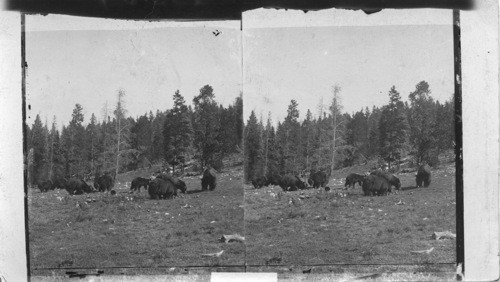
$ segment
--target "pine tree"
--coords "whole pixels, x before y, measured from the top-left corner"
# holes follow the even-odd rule
[[[163,124],[165,123],[166,115],[167,113],[162,112],[158,110],[156,114],[152,123],[152,139],[151,144],[152,142],[151,152],[152,160],[156,162],[160,162],[164,160],[165,153],[164,150],[164,145]]]
[[[389,96],[390,100],[389,104],[383,107],[379,123],[379,128],[380,136],[379,134],[381,157],[388,162],[390,168],[392,162],[399,160],[404,156],[407,150],[408,134],[408,130],[409,128],[404,108],[399,92],[396,91],[395,86],[393,86],[389,92]]]
[[[436,118],[435,103],[430,95],[431,93],[428,82],[422,81],[416,85],[415,91],[409,94],[410,105],[409,112],[409,117],[408,119],[411,131],[410,138],[410,143],[412,147],[412,153],[414,154],[417,163],[426,162],[431,162],[431,151],[435,144],[435,140],[433,134],[432,134],[435,127]]]
[[[306,117],[302,124],[301,132],[302,142],[302,160],[303,158],[302,170],[311,171],[311,161],[313,154],[314,150],[313,146],[314,142],[314,131],[312,113],[308,108],[306,115]]]
[[[55,169],[56,150],[58,146],[59,145],[55,143],[58,141],[58,133],[56,127],[56,118],[54,115],[51,129],[49,135],[48,144],[49,154],[48,159],[49,169],[49,173],[48,178],[50,179],[54,179]]]
[[[281,142],[283,142],[283,152],[284,168],[285,172],[297,173],[300,169],[300,165],[297,161],[300,157],[300,124],[298,121],[299,116],[298,103],[292,99],[288,107],[287,115],[282,125],[284,132],[284,136],[280,136]]]
[[[219,133],[220,127],[219,109],[215,100],[215,95],[211,86],[206,85],[200,89],[200,93],[193,99],[194,107],[194,120],[193,124],[194,134],[194,146],[198,152],[197,157],[202,168],[209,164],[213,166],[217,163],[221,161],[220,150],[220,137]]]
[[[97,120],[94,114],[91,115],[90,123],[87,125],[86,130],[87,145],[88,149],[87,148],[88,154],[86,158],[86,159],[89,164],[89,169],[93,175],[96,171],[96,164],[98,156],[98,141],[99,134],[97,126]]]
[[[253,179],[257,174],[257,170],[259,163],[259,155],[261,150],[260,146],[261,146],[260,134],[258,126],[258,122],[256,117],[254,111],[252,111],[246,126],[244,134],[245,138],[244,140],[245,166],[245,178],[247,181]]]
[[[447,101],[443,104],[440,104],[438,100],[436,103],[436,120],[434,124],[433,137],[436,142],[435,144],[437,151],[437,155],[446,150],[454,148],[455,137],[454,132],[454,103],[453,98],[449,101]]]
[[[276,138],[275,136],[276,141],[275,146],[276,144],[276,157],[278,168],[279,174],[283,175],[284,174],[288,173],[286,165],[287,163],[287,133],[284,125],[280,122],[279,121],[277,126],[276,133]]]
[[[44,172],[45,162],[44,158],[46,146],[45,143],[45,137],[44,128],[41,119],[38,113],[37,115],[31,129],[31,137],[30,135],[31,143],[30,141],[32,147],[28,149],[32,149],[32,153],[33,159],[32,166],[33,170],[32,175],[32,184],[35,184],[39,182],[44,180]]]
[[[276,133],[274,127],[272,126],[270,121],[268,121],[268,126],[266,126],[267,138],[267,158],[266,175],[268,176],[272,175],[276,175],[280,173],[279,166],[279,158],[277,150],[276,139]]]
[[[150,152],[152,144],[152,131],[151,122],[154,118],[149,118],[146,113],[138,118],[133,127],[131,127],[131,147],[137,151],[136,164],[144,168],[144,166],[151,166],[150,158],[151,160]]]
[[[380,138],[379,123],[382,111],[378,107],[373,106],[371,114],[368,117],[368,140],[367,153],[369,158],[373,158],[380,155],[380,148],[379,146],[380,142]]]
[[[80,104],[76,104],[72,114],[72,119],[69,124],[67,128],[69,138],[66,142],[66,151],[67,149],[66,162],[68,163],[69,173],[72,176],[84,177],[86,173],[85,169],[86,165],[85,157],[86,153],[85,130],[83,126],[84,118],[83,109]]]
[[[166,159],[173,167],[175,172],[175,165],[180,163],[184,164],[187,159],[192,145],[193,135],[193,130],[190,118],[188,114],[188,110],[183,97],[177,89],[173,97],[174,103],[174,107],[167,115],[163,127],[163,133]],[[185,168],[183,164],[182,169]]]
[[[52,163],[51,167],[52,175],[53,179],[58,178],[64,177],[64,160],[62,155],[61,140],[60,134],[57,128],[57,123],[56,118],[54,115],[51,131],[50,133],[51,137],[51,159]]]

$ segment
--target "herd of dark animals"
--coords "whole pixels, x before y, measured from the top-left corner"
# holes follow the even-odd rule
[[[345,190],[349,187],[355,188],[356,184],[360,185],[365,196],[370,196],[385,195],[392,192],[393,185],[397,191],[401,189],[401,181],[394,175],[379,169],[374,171],[367,175],[363,175],[354,173],[347,175],[345,182]],[[256,189],[271,185],[277,185],[281,187],[283,191],[294,191],[322,187],[329,191],[328,183],[330,175],[322,171],[312,172],[306,182],[302,181],[301,178],[293,174],[263,176],[257,177],[252,180],[252,184]],[[141,177],[137,177],[131,181],[130,192],[138,191],[142,188],[146,189],[152,199],[169,199],[177,195],[177,190],[182,193],[186,193],[187,189],[185,182],[178,178],[166,173],[158,173],[149,179]],[[96,175],[93,186],[88,185],[84,179],[73,177],[68,180],[61,178],[54,181],[46,180],[39,183],[38,186],[41,192],[45,192],[56,189],[65,189],[70,195],[80,195],[85,193],[102,192],[111,191],[115,181],[115,175],[110,173],[106,173],[103,175]],[[216,188],[217,182],[217,173],[213,168],[209,167],[204,170],[201,182],[202,191],[212,191]],[[429,187],[431,180],[431,173],[429,165],[421,165],[418,169],[416,176],[416,187]]]
[[[41,192],[45,192],[56,189],[65,189],[71,195],[80,195],[86,193],[105,192],[109,192],[113,195],[117,193],[112,189],[114,186],[116,175],[109,173],[95,176],[93,186],[88,185],[82,178],[74,177],[69,179],[59,178],[54,181],[46,180],[39,183],[38,186]],[[185,182],[178,178],[166,173],[158,172],[149,178],[137,177],[131,181],[130,193],[139,192],[141,188],[147,190],[151,199],[169,199],[177,195],[177,190],[184,194],[187,190],[187,186]],[[202,191],[208,190],[212,191],[216,188],[217,180],[217,173],[213,168],[209,167],[204,170],[201,181]]]
[[[397,190],[401,190],[401,181],[394,175],[380,169],[364,175],[354,173],[347,175],[344,186],[346,190],[349,187],[355,188],[356,184],[360,185],[365,196],[374,196],[385,195],[392,192],[392,186]],[[330,175],[321,171],[316,172],[311,172],[307,182],[303,182],[299,176],[292,174],[287,174],[283,176],[278,175],[262,176],[254,178],[251,182],[256,190],[265,186],[273,185],[277,185],[281,187],[283,191],[291,191],[302,190],[310,188],[318,188],[323,187],[326,191],[331,190],[327,186]],[[431,174],[430,167],[425,164],[418,167],[416,178],[416,187],[429,187],[431,180]]]
[[[271,185],[277,185],[281,187],[285,191],[293,191],[307,189],[308,185],[297,176],[292,174],[286,174],[283,176],[277,175],[263,176],[257,177],[252,180],[252,184],[256,189]],[[325,172],[320,171],[311,173],[309,179],[308,177],[307,183],[312,187],[317,188],[321,187],[325,187],[328,182],[329,177]]]

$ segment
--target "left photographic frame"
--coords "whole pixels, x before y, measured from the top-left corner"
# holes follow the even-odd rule
[[[244,265],[245,243],[237,240],[227,244],[224,235],[244,235],[243,195],[242,118],[243,100],[241,92],[241,34],[239,21],[204,22],[150,22],[110,20],[51,15],[25,15],[25,130],[26,183],[27,187],[27,222],[30,274],[35,275],[49,269],[84,269],[129,268],[162,269],[172,274],[187,272],[190,267],[239,267]]]

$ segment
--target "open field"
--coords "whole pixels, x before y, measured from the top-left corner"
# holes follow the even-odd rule
[[[448,263],[454,263],[456,259],[455,246],[455,239],[446,239],[436,240],[431,237],[435,231],[450,231],[456,234],[455,209],[455,172],[454,163],[450,163],[432,171],[432,182],[429,188],[415,188],[415,173],[397,174],[402,183],[402,191],[385,196],[375,197],[365,197],[357,184],[355,189],[343,190],[345,177],[348,173],[355,172],[362,173],[366,171],[360,168],[333,174],[328,185],[332,190],[327,192],[322,189],[314,189],[291,192],[281,192],[281,188],[270,186],[255,190],[251,185],[245,185],[245,227],[247,239],[247,265],[256,266],[322,265],[329,264],[421,264]],[[434,248],[429,254],[416,254],[411,251],[428,250]]]
[[[168,200],[150,200],[147,192],[142,189],[140,193],[129,194],[130,180],[140,173],[118,176],[114,189],[118,193],[113,196],[107,193],[94,193],[85,195],[71,196],[64,190],[58,190],[41,193],[36,189],[30,189],[28,197],[29,221],[30,264],[33,270],[48,268],[94,268],[117,267],[152,267],[217,266],[244,265],[245,247],[242,243],[222,243],[218,241],[223,234],[244,234],[243,211],[242,167],[236,167],[225,170],[219,174],[218,185],[215,191],[201,192],[200,177],[183,177],[188,187],[187,194]],[[203,257],[202,254],[220,252],[225,251],[219,258]],[[145,170],[141,176],[149,176]]]
[[[450,265],[455,262],[455,239],[434,240],[431,235],[436,231],[455,231],[455,179],[454,165],[450,164],[433,171],[432,185],[427,188],[414,188],[414,173],[400,174],[403,190],[387,196],[364,197],[359,186],[354,189],[343,190],[344,180],[341,176],[353,172],[363,172],[363,167],[334,173],[329,184],[332,190],[315,189],[283,193],[279,187],[265,187],[257,190],[246,184],[241,190],[242,172],[240,166],[220,173],[218,188],[212,192],[200,192],[200,177],[187,177],[188,194],[169,200],[149,200],[146,190],[129,195],[130,180],[135,176],[148,174],[139,171],[119,176],[115,188],[117,195],[113,196],[104,192],[70,197],[64,189],[42,193],[32,188],[28,196],[29,206],[30,256],[31,268],[41,274],[53,268],[73,269],[82,268],[130,267],[138,268],[149,267],[164,269],[161,273],[180,274],[197,274],[196,269],[242,266],[224,271],[244,271],[245,259],[247,271],[277,271],[284,275],[302,275],[302,270],[313,269],[312,273],[341,274],[354,277],[331,264],[360,264],[364,265],[397,264],[415,265],[411,272],[437,274],[452,278]],[[220,243],[221,235],[238,233],[246,237],[246,243]],[[131,268],[112,273],[149,274]],[[202,254],[219,252],[225,250],[219,258],[202,257]],[[433,251],[428,254],[415,254],[411,251],[427,250],[433,247]],[[426,276],[417,275],[414,280],[426,280]],[[359,274],[361,270],[352,270]]]

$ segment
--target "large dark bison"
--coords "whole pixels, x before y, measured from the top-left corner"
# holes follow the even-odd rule
[[[431,171],[429,166],[425,164],[426,165],[421,165],[418,170],[416,177],[416,183],[417,187],[422,187],[422,183],[424,187],[428,187],[430,185],[431,181]]]
[[[166,173],[162,173],[158,175],[157,178],[160,178],[164,180],[169,181],[173,183],[176,189],[180,190],[182,193],[186,193],[187,187],[184,181],[183,181],[178,178],[173,176]]]
[[[67,184],[68,180],[64,178],[57,178],[53,183],[53,189],[65,189],[65,188]]]
[[[282,176],[276,174],[272,174],[267,176],[267,181],[266,186],[273,185],[280,185]]]
[[[144,188],[146,191],[148,189],[148,185],[150,180],[145,178],[139,177],[137,177],[132,180],[130,190],[132,191],[136,191],[140,192],[141,187],[145,187]]]
[[[355,188],[355,184],[358,183],[360,187],[361,185],[362,187],[363,180],[364,182],[365,175],[358,174],[354,173],[350,173],[346,178],[345,183],[345,188],[350,187]]]
[[[300,178],[294,175],[290,174],[286,174],[286,175],[282,177],[279,185],[283,190],[284,191],[295,191],[299,189],[305,189],[306,187],[305,183],[300,180]]]
[[[51,180],[46,180],[38,183],[38,185],[37,185],[41,192],[46,192],[53,189],[53,184]]]
[[[365,196],[386,195],[389,190],[391,185],[387,179],[383,177],[376,175],[372,175],[372,174],[365,177],[362,185],[362,189]]]
[[[212,191],[216,188],[217,180],[217,172],[212,168],[208,168],[203,172],[203,176],[201,181],[202,191],[208,190],[207,189],[207,188]]]
[[[94,188],[101,192],[110,191],[114,185],[114,178],[109,174],[107,173],[101,176],[96,176],[94,180]]]
[[[258,176],[260,177],[255,177],[251,182],[255,189],[261,188],[265,186],[268,186],[268,179],[264,176]]]
[[[327,175],[325,172],[319,171],[317,172],[311,173],[311,174],[308,180],[308,183],[315,188],[324,187],[327,185],[329,180]]]
[[[153,199],[165,199],[172,198],[175,194],[176,196],[176,189],[174,185],[171,181],[164,180],[160,178],[155,178],[149,182],[148,188],[148,192],[152,200]]]
[[[396,190],[400,190],[401,186],[401,183],[399,179],[395,176],[387,172],[380,170],[376,170],[370,173],[372,175],[377,175],[377,176],[385,178],[390,184],[396,188]],[[391,192],[391,188],[389,186],[389,192]]]
[[[80,195],[84,193],[91,193],[96,191],[83,180],[78,178],[72,178],[70,179],[69,179],[65,188],[69,194],[74,195]]]

